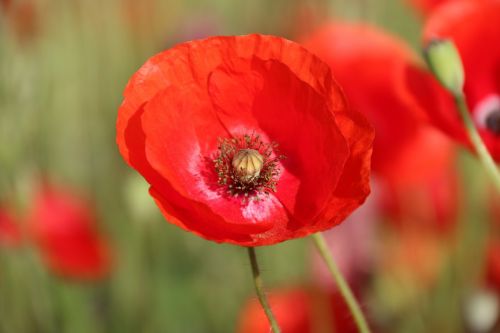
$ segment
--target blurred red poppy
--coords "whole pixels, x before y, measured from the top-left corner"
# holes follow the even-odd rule
[[[413,6],[423,14],[427,16],[428,15],[432,14],[432,12],[441,6],[441,5],[452,2],[467,1],[475,2],[482,1],[492,1],[490,0],[408,0]]]
[[[500,293],[500,236],[500,208],[498,204],[500,196],[495,189],[490,189],[490,193],[487,194],[488,198],[489,217],[491,223],[489,227],[489,238],[486,247],[486,262],[485,267],[486,269],[485,274],[486,283]]]
[[[387,220],[394,226],[398,228],[403,228],[409,225],[419,226],[419,228],[432,230],[441,234],[453,236],[458,219],[458,210],[461,194],[459,187],[457,171],[451,167],[447,169],[443,168],[442,173],[428,178],[426,181],[419,184],[393,184],[389,183],[381,184],[380,194],[380,203],[385,215],[391,219]]]
[[[493,224],[496,228],[500,228],[500,205],[498,204],[500,201],[500,196],[497,191],[494,189],[490,191],[490,199],[489,201],[490,213]]]
[[[28,222],[29,231],[35,240],[46,263],[55,273],[66,277],[89,280],[103,278],[110,270],[110,252],[107,244],[97,230],[96,219],[87,203],[70,191],[52,187],[44,187],[38,194],[34,202]]]
[[[332,322],[333,328],[332,332],[335,333],[341,332],[344,333],[358,333],[359,331],[351,312],[343,297],[340,293],[337,291],[327,295],[329,299],[331,307],[330,313],[332,314]],[[374,323],[368,312],[368,310],[363,303],[362,309],[370,327],[371,332],[375,333],[379,332],[379,330]],[[350,283],[352,289],[358,299],[358,302],[360,302],[360,291],[362,286]]]
[[[378,180],[383,206],[394,221],[412,220],[416,223],[434,224],[449,230],[456,220],[457,196],[456,186],[457,176],[454,170],[455,150],[450,140],[428,125],[423,106],[414,97],[408,85],[408,73],[418,73],[433,81],[431,76],[424,70],[414,54],[404,42],[374,27],[364,24],[332,23],[322,27],[305,41],[306,46],[317,54],[329,64],[343,88],[353,108],[365,114],[374,126],[376,134],[373,152],[373,170]],[[357,72],[353,76],[353,68]]]
[[[385,274],[396,277],[402,280],[411,281],[413,285],[428,288],[432,288],[438,280],[440,271],[448,252],[448,244],[444,243],[432,230],[430,232],[419,228],[404,228],[394,233],[388,234],[382,243],[382,252],[380,256],[381,260],[379,267],[381,275]]]
[[[486,283],[491,287],[500,292],[500,240],[495,237],[490,239],[487,245],[486,250]]]
[[[40,14],[36,1],[28,0],[15,1],[7,0],[0,0],[0,19],[4,19],[8,26],[19,40],[25,41],[34,37],[40,28]]]
[[[184,43],[150,58],[131,79],[125,90],[117,121],[117,141],[123,158],[144,176],[151,186],[150,192],[168,221],[209,240],[248,246],[268,245],[328,229],[339,223],[364,201],[369,192],[369,171],[373,132],[365,118],[347,107],[341,90],[332,77],[328,66],[297,44],[281,38],[261,35],[249,35],[233,37],[217,37]]]
[[[426,42],[436,38],[448,38],[454,40],[463,61],[465,72],[465,83],[464,90],[471,113],[482,138],[491,153],[496,160],[500,160],[500,46],[498,39],[500,27],[497,23],[500,19],[500,1],[453,1],[438,8],[429,18],[424,30],[424,38]],[[455,107],[447,93],[426,76],[414,71],[409,79],[412,90],[418,99],[423,103],[427,105],[426,110],[431,121],[449,135],[465,145],[470,146],[469,141]]]
[[[428,170],[432,172],[447,157],[442,157],[442,151],[431,152],[435,158],[426,159],[429,163],[420,163],[412,170],[401,172],[401,164],[410,166],[404,161],[399,160],[409,158],[407,147],[415,145],[424,126],[421,118],[422,110],[417,102],[409,92],[406,86],[406,71],[409,66],[420,71],[420,66],[415,55],[403,42],[374,27],[362,24],[335,23],[323,26],[305,41],[305,45],[329,64],[337,79],[343,88],[352,107],[366,115],[375,128],[376,134],[373,152],[373,170],[384,178],[419,177]],[[355,68],[356,75],[352,75]]]
[[[18,221],[18,220],[15,216],[8,208],[0,206],[0,246],[4,246],[8,247],[12,246],[16,246],[20,244],[22,239],[22,235]]]
[[[410,3],[423,14],[426,15],[430,14],[435,8],[442,4],[454,0],[409,0]]]
[[[269,293],[269,300],[275,316],[280,326],[282,333],[312,333],[311,322],[311,301],[309,293],[304,289],[291,289],[289,290],[283,290]],[[241,333],[270,333],[270,324],[261,306],[257,299],[251,299],[244,307],[240,315],[240,318],[236,332]]]
[[[283,333],[339,332],[346,333],[356,333],[358,330],[351,313],[343,298],[339,292],[325,292],[319,289],[298,288],[290,289],[277,290],[269,292],[269,300],[274,313]],[[269,322],[262,308],[256,299],[252,299],[246,303],[241,312],[236,331],[238,333],[270,333],[270,328]]]

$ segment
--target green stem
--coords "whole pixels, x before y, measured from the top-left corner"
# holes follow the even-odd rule
[[[325,239],[321,233],[317,233],[312,235],[315,244],[319,252],[327,266],[340,292],[348,306],[360,333],[370,333],[370,329],[358,303],[351,290],[341,273],[334,260],[327,246]]]
[[[255,250],[253,247],[249,247],[248,250],[249,257],[252,269],[253,277],[257,296],[266,315],[268,319],[272,329],[272,333],[279,333],[281,332],[278,324],[273,314],[269,304],[266,296],[263,290],[263,284],[255,252]]]
[[[470,115],[466,102],[465,98],[463,94],[459,94],[454,96],[455,103],[461,116],[465,126],[467,132],[471,142],[480,160],[490,177],[499,192],[500,192],[500,173],[494,161],[479,134]]]

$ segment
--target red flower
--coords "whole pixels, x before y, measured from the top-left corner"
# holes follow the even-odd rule
[[[269,293],[269,301],[281,329],[282,333],[312,333],[311,322],[311,301],[309,293],[303,289],[291,289],[274,292]],[[241,313],[236,333],[266,333],[270,332],[270,324],[264,312],[257,299],[251,299],[244,307]]]
[[[328,66],[295,43],[277,37],[257,35],[234,37],[217,37],[181,44],[149,59],[132,78],[126,88],[117,123],[117,141],[123,158],[144,176],[151,186],[151,193],[168,221],[209,240],[247,246],[268,245],[327,229],[339,223],[364,201],[369,192],[369,165],[373,132],[363,117],[347,108],[340,89],[331,76]]]
[[[96,279],[101,278],[109,272],[110,266],[110,255],[108,247],[101,236],[97,231],[95,218],[86,202],[68,191],[46,187],[39,193],[34,202],[29,220],[29,231],[36,241],[47,264],[56,273],[66,277],[85,279]]]
[[[15,246],[19,245],[22,239],[22,235],[19,224],[16,218],[9,209],[4,207],[0,206],[0,246]]]
[[[500,44],[498,38],[500,27],[496,23],[500,18],[500,1],[456,1],[439,7],[430,17],[426,25],[423,38],[428,41],[434,38],[450,38],[455,42],[464,64],[466,82],[464,89],[472,116],[483,140],[496,161],[500,160],[500,71]],[[460,118],[448,94],[426,75],[419,73],[413,73],[409,79],[416,98],[427,105],[426,110],[433,123],[455,139],[470,147],[470,144]]]
[[[426,15],[430,14],[434,9],[438,7],[438,6],[447,2],[454,1],[452,0],[409,0],[409,2],[423,14]]]
[[[449,245],[441,240],[432,230],[429,232],[418,227],[416,228],[407,228],[399,230],[395,233],[387,234],[382,243],[383,247],[382,252],[380,256],[381,260],[378,274],[395,277],[403,282],[427,288],[433,287],[438,280],[441,269],[449,250]]]
[[[458,221],[458,211],[460,195],[458,180],[458,175],[455,169],[443,169],[441,174],[431,178],[420,184],[381,184],[381,196],[380,203],[384,213],[389,218],[388,222],[397,228],[406,227],[410,225],[417,226],[422,229],[427,229],[440,233],[444,236],[448,235],[452,236]]]
[[[500,207],[497,202],[500,202],[500,196],[496,190],[497,189],[490,189],[489,198],[490,196],[489,205],[489,210],[492,222],[495,227],[500,228]]]
[[[495,288],[495,290],[500,291],[500,241],[497,239],[491,239],[488,243],[486,254],[486,283],[491,287]]]
[[[331,310],[330,312],[332,316],[333,333],[358,333],[359,331],[356,323],[348,306],[339,291],[336,291],[328,295],[331,306]],[[360,293],[361,295],[362,286],[351,283],[352,288],[354,288],[353,292],[358,300],[362,305],[362,309],[370,327],[370,332],[375,333],[380,332],[374,323],[368,309],[362,303]]]
[[[26,41],[36,36],[40,29],[40,12],[36,1],[30,0],[13,1],[11,0],[0,0],[0,19],[5,20],[8,26],[19,40]]]
[[[400,177],[400,164],[400,160],[408,158],[407,148],[415,143],[418,138],[423,126],[422,121],[418,118],[421,111],[420,107],[410,94],[406,86],[406,72],[408,68],[419,69],[416,57],[404,43],[389,35],[370,26],[358,24],[337,23],[323,26],[314,33],[305,43],[308,48],[317,54],[331,66],[336,78],[344,89],[347,97],[353,108],[363,113],[374,126],[376,133],[373,152],[373,170],[385,178],[392,178]],[[435,167],[434,163],[421,165],[420,169],[416,172],[417,176]],[[440,151],[432,154],[440,160]],[[409,173],[415,178],[415,172],[405,172],[406,177]],[[353,68],[357,70],[353,76]]]
[[[273,311],[283,333],[339,332],[346,333],[356,333],[358,330],[351,313],[340,292],[325,292],[319,289],[296,288],[292,289],[277,290],[269,293],[269,301]],[[236,331],[238,333],[270,333],[270,324],[262,308],[255,298],[246,303],[242,310]],[[379,332],[376,328],[372,327],[372,332]]]
[[[408,0],[411,4],[425,15],[429,15],[440,6],[447,3],[465,1],[475,2],[482,1],[492,1],[490,0]]]

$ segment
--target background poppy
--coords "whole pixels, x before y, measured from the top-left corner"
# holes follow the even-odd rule
[[[87,203],[82,199],[70,191],[57,188],[51,185],[45,185],[37,195],[33,204],[28,222],[29,233],[34,238],[42,256],[50,269],[62,276],[71,278],[88,280],[99,279],[107,275],[110,269],[110,254],[109,245],[97,229],[97,220]]]

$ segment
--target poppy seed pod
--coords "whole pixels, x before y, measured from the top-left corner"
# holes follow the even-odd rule
[[[251,149],[242,149],[234,156],[232,160],[232,164],[234,171],[238,177],[242,182],[251,182],[259,177],[261,171],[263,166],[263,158],[257,150]]]

